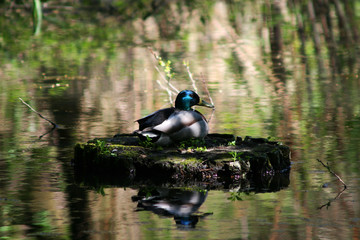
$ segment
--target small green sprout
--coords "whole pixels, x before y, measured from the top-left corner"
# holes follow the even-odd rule
[[[198,139],[194,138],[192,139],[188,139],[190,140],[183,141],[178,144],[178,148],[183,150],[187,149],[188,150],[193,150],[201,152],[205,152],[207,149],[205,145],[205,141],[202,139]]]
[[[146,148],[152,148],[154,147],[154,143],[152,141],[151,137],[147,136],[146,135],[146,139],[140,142],[140,145]]]
[[[108,155],[109,153],[112,156],[117,156],[117,154],[111,151],[111,150],[107,145],[106,141],[102,140],[96,140],[95,144],[97,149],[98,149],[99,153],[102,154]]]
[[[234,162],[235,161],[240,161],[241,160],[241,156],[243,153],[242,152],[232,151],[228,153],[232,156]]]
[[[207,151],[207,150],[206,146],[202,146],[204,147],[198,147],[194,150],[198,152],[203,152]]]
[[[99,152],[105,154],[110,153],[110,151],[107,147],[106,145],[106,141],[102,140],[96,140],[96,143],[95,144]]]

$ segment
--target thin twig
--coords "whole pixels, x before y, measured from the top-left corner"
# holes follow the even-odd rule
[[[318,207],[318,209],[321,209],[326,206],[327,210],[330,206],[332,201],[333,202],[334,201],[341,196],[341,195],[346,189],[346,187],[344,187],[344,189],[338,193],[336,197],[335,198],[330,200],[325,204],[321,205],[323,206]]]
[[[176,95],[175,94],[177,93],[174,93],[168,88],[164,86],[161,82],[162,81],[157,80],[157,82],[161,88],[165,90],[166,91],[167,91],[169,97],[169,101],[172,106],[174,105],[173,102],[172,98],[172,94]]]
[[[337,178],[343,185],[345,190],[347,187],[347,186],[344,182],[337,174],[332,171],[328,165],[328,164],[325,165],[321,160],[317,159],[317,161],[321,163],[324,167],[328,169],[328,171],[336,177],[337,177]]]
[[[211,97],[210,93],[208,89],[208,86],[207,86],[205,78],[203,74],[201,72],[201,77],[203,84],[205,88],[205,90],[207,94],[211,104],[214,105],[214,103]]]
[[[334,201],[341,196],[341,195],[347,188],[347,186],[341,178],[335,173],[331,170],[327,162],[326,166],[321,160],[317,159],[317,161],[321,163],[324,167],[328,169],[328,171],[332,174],[342,183],[344,187],[342,191],[339,192],[335,198],[330,200],[325,204],[321,205],[323,206],[318,207],[318,209],[321,209],[326,206],[327,210],[330,206],[332,201],[333,202]]]
[[[184,61],[183,64],[184,65],[186,69],[190,79],[192,82],[193,89],[194,89],[197,94],[198,90],[196,86],[195,81],[193,78],[192,74],[190,70],[189,63]]]
[[[170,91],[175,94],[175,95],[179,93],[179,90],[174,86],[167,80],[166,79],[162,74],[157,66],[154,64],[155,69],[157,70],[161,77],[168,86],[172,88],[173,89],[169,89],[169,91]]]
[[[52,124],[54,128],[57,128],[58,127],[57,124],[46,118],[41,114],[33,108],[28,104],[21,98],[19,98],[23,104],[30,108],[32,111],[39,115],[39,117],[40,117]]]
[[[215,108],[212,108],[211,114],[209,118],[208,117],[208,122],[209,124],[211,120],[213,115],[214,115]]]
[[[165,89],[167,92],[169,97],[169,101],[172,106],[173,106],[172,94],[173,95],[177,95],[179,92],[179,90],[174,86],[170,83],[170,79],[171,78],[167,79],[166,78],[155,64],[153,62],[154,67],[157,71],[161,77],[163,81],[167,84],[167,87],[163,86],[160,81],[157,81],[161,88]],[[160,59],[154,51],[149,47],[147,48],[154,57],[158,62]]]
[[[206,83],[205,77],[204,76],[202,72],[201,74],[201,79],[204,86],[206,92],[208,96],[210,102],[214,107],[214,104],[213,99],[212,99]],[[208,118],[208,122],[209,124],[211,120],[213,115],[214,115],[215,108],[216,107],[212,108],[212,111],[210,117]]]
[[[43,138],[45,136],[54,131],[57,127],[58,126],[53,126],[50,130],[40,136],[39,135],[39,140]]]
[[[162,75],[162,74],[156,65],[154,63],[154,66],[161,76],[162,78],[168,85],[170,87],[176,92],[176,94],[180,92],[176,87],[171,84],[169,80],[166,80],[166,77]],[[155,52],[149,47],[148,50],[149,48],[149,50],[157,61],[160,61],[158,60],[162,58],[159,58]]]

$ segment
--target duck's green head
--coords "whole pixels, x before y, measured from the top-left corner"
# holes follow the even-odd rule
[[[198,95],[198,94],[191,90],[183,90],[178,94],[176,99],[175,102],[175,108],[177,108],[183,110],[191,110],[191,107],[195,105],[204,106],[210,108],[214,108],[214,106],[213,105],[202,100]]]

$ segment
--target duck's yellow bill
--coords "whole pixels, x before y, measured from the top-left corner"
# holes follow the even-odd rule
[[[206,107],[210,108],[214,108],[214,105],[211,104],[201,99],[200,99],[199,103],[197,105]]]

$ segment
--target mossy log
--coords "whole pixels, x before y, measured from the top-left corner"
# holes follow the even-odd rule
[[[85,143],[76,143],[74,163],[78,174],[91,176],[92,178],[101,176],[107,179],[107,184],[119,185],[119,183],[139,181],[145,183],[154,182],[191,183],[200,182],[210,184],[222,184],[247,179],[251,176],[271,176],[288,173],[290,169],[290,148],[279,143],[262,138],[245,137],[245,139],[228,134],[210,134],[202,141],[189,141],[180,145],[167,148],[161,148],[142,142],[134,134],[120,134],[110,138],[95,139]]]

